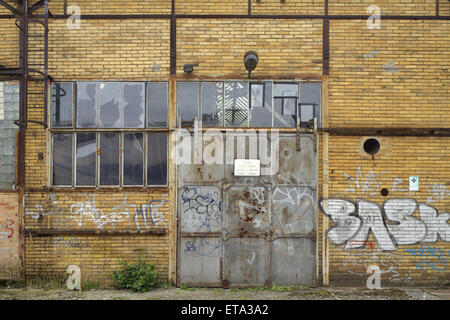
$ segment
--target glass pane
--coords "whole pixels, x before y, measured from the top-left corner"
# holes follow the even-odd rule
[[[123,128],[144,128],[144,101],[145,103],[144,83],[124,83],[123,86]]]
[[[203,82],[202,85],[201,114],[202,112],[202,126],[207,127],[219,126],[223,126],[223,83],[221,82]]]
[[[199,95],[199,82],[177,82],[177,124],[181,116],[181,126],[194,126],[194,118],[198,117]]]
[[[248,83],[244,82],[235,81],[233,82],[225,82],[225,126],[238,127],[244,127],[248,125]]]
[[[53,137],[53,184],[57,185],[72,186],[72,140],[73,134],[54,134]]]
[[[300,107],[301,113],[300,112],[301,118],[301,122],[306,122],[313,121],[314,115],[314,106],[312,105],[306,105],[302,104]]]
[[[99,128],[120,128],[121,126],[120,108],[119,107],[121,91],[121,83],[108,82],[108,83],[98,83],[99,99],[99,106],[100,110],[99,119]]]
[[[274,96],[277,97],[297,97],[298,95],[298,84],[296,83],[276,83],[274,86]]]
[[[251,91],[250,89],[251,101],[251,108],[264,107],[264,84],[262,83],[251,83],[250,85]]]
[[[102,133],[100,136],[100,185],[112,185],[116,186],[119,185],[119,173],[120,169],[119,164],[119,134],[115,133]]]
[[[96,141],[96,137],[95,133],[77,133],[76,137],[77,141],[76,150],[76,184],[80,186],[95,186],[96,159],[97,151]]]
[[[51,104],[52,111],[52,127],[72,127],[72,116],[73,94],[73,83],[52,83],[52,106]]]
[[[300,86],[301,86],[300,95],[300,102],[303,104],[315,104],[315,112],[314,117],[316,117],[318,122],[318,126],[320,127],[321,109],[321,83],[301,83]]]
[[[153,82],[148,84],[148,127],[167,127],[168,100],[168,84],[165,82]]]
[[[274,83],[274,127],[296,127],[297,121],[297,111],[298,83]]]
[[[124,185],[143,185],[143,133],[124,133],[124,170],[123,175],[124,181]]]
[[[77,111],[76,115],[77,117],[76,123],[78,128],[84,128],[88,127],[91,128],[96,127],[97,123],[96,121],[97,117],[96,106],[96,92],[97,84],[93,82],[78,82],[77,85]]]
[[[251,85],[252,93],[252,106],[250,110],[250,127],[272,127],[272,82],[264,82],[264,90],[262,90],[262,85],[257,85],[255,89],[254,83]],[[254,102],[257,106],[264,101],[264,105],[261,105],[261,107],[252,107]],[[262,95],[264,92],[264,100]]]
[[[148,146],[147,153],[148,151],[147,170],[147,185],[166,185],[167,183],[167,133],[161,132],[148,133]]]
[[[296,127],[297,121],[296,111],[297,103],[297,99],[293,98],[283,98],[285,99],[278,98],[274,98],[274,127]]]

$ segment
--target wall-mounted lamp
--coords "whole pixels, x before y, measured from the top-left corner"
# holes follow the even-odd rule
[[[184,67],[184,72],[187,73],[192,73],[194,71],[194,67],[199,65],[198,63],[196,64],[185,64]]]
[[[249,79],[250,77],[251,73],[256,67],[259,61],[257,53],[254,51],[249,51],[245,54],[244,59],[244,63],[245,67],[249,74]]]

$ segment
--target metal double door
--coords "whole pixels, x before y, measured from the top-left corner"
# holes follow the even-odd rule
[[[190,286],[234,287],[268,286],[273,285],[313,285],[316,279],[317,181],[317,137],[312,134],[302,134],[299,139],[294,135],[279,136],[279,161],[278,170],[271,175],[255,177],[233,177],[233,164],[217,164],[207,165],[181,164],[178,168],[178,274],[178,284]]]

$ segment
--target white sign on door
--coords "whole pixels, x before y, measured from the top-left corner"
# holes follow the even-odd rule
[[[237,176],[260,176],[260,160],[258,159],[235,159],[234,166],[234,175]]]

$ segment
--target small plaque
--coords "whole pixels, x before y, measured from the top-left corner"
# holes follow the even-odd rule
[[[409,179],[409,191],[419,191],[419,177],[417,176],[410,176]]]
[[[260,176],[260,160],[258,159],[235,159],[234,166],[234,175],[237,176]]]

